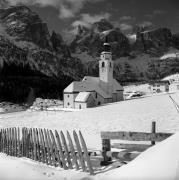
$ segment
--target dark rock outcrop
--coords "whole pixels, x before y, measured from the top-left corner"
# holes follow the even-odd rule
[[[115,28],[113,26],[110,22],[105,19],[101,19],[99,22],[95,22],[92,26],[92,30],[97,33],[98,33],[109,30]]]
[[[79,60],[71,57],[70,51],[63,41],[62,37],[54,32],[50,35],[46,24],[42,22],[38,15],[25,6],[15,6],[0,10],[0,94],[1,100],[25,102],[32,88],[36,96],[46,98],[57,98],[62,97],[62,90],[73,80],[78,79],[83,76],[83,66]]]
[[[111,45],[114,58],[122,56],[126,56],[130,51],[130,47],[129,42],[127,38],[124,34],[122,34],[120,30],[116,28],[112,29],[108,29],[114,26],[111,25],[110,27],[108,26],[104,26],[104,29],[103,27],[100,20],[100,23],[94,23],[94,27],[88,31],[85,31],[85,34],[80,35],[76,36],[76,37],[73,42],[72,42],[70,47],[72,52],[86,52],[90,55],[95,56],[99,56],[99,55],[103,49],[103,44],[106,40],[106,38]],[[99,28],[97,32],[96,28]],[[104,30],[105,28],[105,32],[100,30]]]
[[[151,54],[160,55],[164,52],[166,52],[168,49],[172,44],[172,34],[170,30],[166,28],[161,28],[153,30],[152,30],[140,32],[137,33],[137,40],[135,46],[136,50],[139,50],[143,52]]]

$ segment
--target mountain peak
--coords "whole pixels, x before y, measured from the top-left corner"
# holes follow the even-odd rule
[[[47,24],[42,22],[42,21],[38,15],[30,10],[28,7],[21,5],[17,5],[19,6],[12,6],[4,9],[0,9],[0,16],[1,26],[5,29],[7,34],[16,41],[27,41],[39,46],[39,47],[51,49],[50,39],[50,35],[48,29]]]
[[[92,27],[93,31],[97,32],[101,32],[109,30],[114,28],[112,24],[107,20],[105,19],[101,19],[100,21],[93,23]]]

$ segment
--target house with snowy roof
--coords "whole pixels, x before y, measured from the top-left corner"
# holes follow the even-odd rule
[[[104,104],[113,102],[122,101],[123,99],[123,87],[118,83],[116,79],[113,78],[113,69],[114,65],[112,59],[112,54],[110,50],[110,44],[108,43],[104,43],[104,50],[101,54],[99,64],[99,77],[96,77],[86,76],[81,80],[83,81],[76,81],[72,82],[69,86],[65,88],[63,93],[64,103],[64,108],[73,108],[80,109],[98,106]]]

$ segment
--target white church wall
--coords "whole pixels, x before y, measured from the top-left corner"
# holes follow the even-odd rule
[[[87,103],[85,102],[75,102],[75,109],[83,109],[87,108]]]
[[[63,96],[64,100],[64,108],[75,108],[75,104],[74,103],[75,99],[78,94],[79,93],[72,93],[74,94],[70,93],[64,93],[64,98]]]
[[[88,97],[88,98],[86,102],[75,102],[75,108],[78,109],[83,109],[93,107],[97,106],[96,105],[95,100],[92,94]]]

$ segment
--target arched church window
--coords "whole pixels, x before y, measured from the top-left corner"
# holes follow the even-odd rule
[[[112,63],[110,61],[110,67],[112,67]]]
[[[102,67],[105,67],[105,62],[102,62]]]

